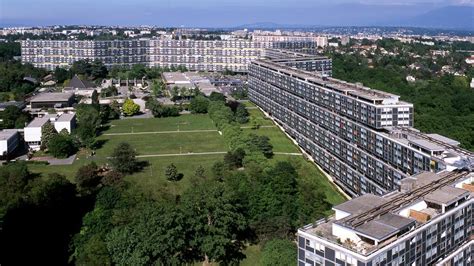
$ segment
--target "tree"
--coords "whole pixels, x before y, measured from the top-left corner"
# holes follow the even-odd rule
[[[122,186],[123,184],[123,174],[117,171],[112,170],[110,171],[109,171],[102,177],[101,182],[103,185],[108,186]]]
[[[99,96],[97,90],[94,89],[93,93],[92,91],[91,100],[91,104],[96,108],[100,107],[99,106]]]
[[[209,180],[200,183],[185,192],[182,197],[182,206],[184,214],[184,218],[187,224],[185,228],[192,232],[192,239],[189,244],[188,251],[188,256],[193,257],[195,261],[202,261],[206,264],[215,262],[225,264],[235,263],[241,260],[245,257],[242,253],[244,242],[247,238],[246,232],[248,228],[247,220],[243,214],[242,206],[239,198],[235,193],[226,190],[226,187],[220,182],[213,180]]]
[[[252,133],[248,135],[246,140],[247,148],[252,151],[260,151],[267,158],[269,158],[273,156],[273,147],[271,143],[270,144],[270,139],[266,136],[259,136],[255,134]]]
[[[76,108],[76,112],[77,120],[78,124],[76,132],[82,145],[90,148],[94,145],[97,129],[100,125],[101,122],[99,110],[95,108],[91,105],[83,104],[79,104]]]
[[[25,164],[14,163],[0,167],[0,219],[2,223],[2,229],[0,233],[0,248],[2,252],[2,262],[9,265],[18,263],[26,265],[38,263],[60,265],[67,264],[68,257],[67,248],[71,234],[77,230],[76,225],[82,217],[82,212],[79,207],[75,187],[63,176],[56,174],[52,174],[43,179],[29,173]],[[26,252],[30,256],[20,256]],[[47,238],[47,245],[44,244]]]
[[[17,107],[13,105],[9,106],[7,106],[4,111],[0,114],[0,116],[3,121],[3,128],[21,128],[25,127],[25,123],[29,121],[29,116],[27,113],[23,113],[20,108]]]
[[[230,169],[233,169],[242,167],[243,164],[242,163],[245,156],[245,152],[242,148],[238,148],[234,151],[229,151],[224,157],[224,162],[226,166]]]
[[[177,170],[177,167],[172,163],[166,167],[165,171],[165,175],[167,179],[167,180],[172,181],[178,181],[179,179],[179,174]]]
[[[163,81],[161,80],[154,80],[152,84],[151,85],[151,89],[155,97],[159,97],[162,96],[163,92],[165,87]]]
[[[119,190],[114,187],[103,187],[97,194],[94,209],[83,216],[82,223],[82,229],[74,237],[71,246],[74,250],[74,252],[71,257],[75,260],[73,264],[80,265],[111,265],[111,260],[106,243],[106,235],[111,231],[114,226],[112,222],[112,216],[118,209],[118,204],[120,201],[122,196]]]
[[[123,174],[128,173],[132,173],[138,170],[138,163],[136,159],[136,155],[137,155],[136,151],[132,148],[130,144],[125,142],[120,142],[116,147],[113,152],[111,156],[110,162],[113,169]]]
[[[101,97],[109,97],[118,95],[118,91],[116,87],[112,85],[106,88],[103,88],[101,91]]]
[[[192,113],[207,113],[208,111],[209,101],[206,97],[199,95],[198,95],[191,100],[190,105],[190,109]]]
[[[54,138],[58,133],[52,123],[48,121],[43,126],[41,130],[42,131],[41,134],[41,150],[44,150],[48,148],[50,140]]]
[[[113,262],[118,265],[180,265],[187,260],[182,254],[188,250],[187,246],[190,234],[186,226],[186,220],[181,211],[172,205],[164,203],[159,204],[149,201],[137,206],[131,216],[131,222],[121,225],[115,226],[106,237],[107,248],[111,255]]]
[[[195,177],[201,178],[205,178],[205,169],[201,166],[203,165],[199,165],[195,172]]]
[[[249,120],[249,114],[247,110],[243,104],[239,104],[236,109],[235,114],[235,118],[236,122],[241,123],[239,124],[244,124],[248,122]]]
[[[224,94],[212,91],[209,97],[210,102],[211,101],[220,101],[225,102],[226,100],[226,96],[225,98]]]
[[[65,68],[56,67],[54,73],[54,77],[55,77],[58,84],[60,84],[64,83],[64,81],[72,77],[70,75],[68,71],[69,70],[63,69]]]
[[[101,178],[100,177],[98,173],[98,167],[96,163],[92,162],[90,163],[80,167],[77,172],[75,176],[75,181],[81,191],[86,194],[89,194],[95,191],[100,183]]]
[[[266,266],[274,266],[272,265],[280,266],[293,265],[297,256],[297,247],[292,241],[284,239],[274,239],[265,243],[265,244],[262,250],[262,256],[260,262],[261,265]]]
[[[102,79],[107,77],[108,71],[107,69],[102,62],[103,61],[98,60],[94,60],[89,66],[90,70],[89,70],[91,78],[94,79]]]
[[[27,184],[28,186],[29,181],[33,178],[26,165],[26,163],[15,163],[11,164],[3,165],[0,169],[0,219],[2,219],[4,214],[12,207],[17,206],[24,195],[28,189]]]
[[[60,133],[55,135],[49,140],[47,146],[49,154],[50,152],[54,157],[59,158],[65,158],[69,156],[75,152],[76,150],[73,140],[69,135],[66,129],[66,134],[63,132],[64,128]]]
[[[123,111],[126,116],[132,116],[139,113],[140,110],[140,106],[139,105],[134,103],[132,99],[126,99],[123,105]]]

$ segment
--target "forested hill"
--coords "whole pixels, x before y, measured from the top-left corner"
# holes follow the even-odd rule
[[[470,77],[457,76],[449,75],[431,75],[420,70],[415,73],[407,68],[407,62],[395,57],[386,57],[374,58],[370,67],[367,59],[360,56],[345,54],[333,54],[333,77],[353,82],[360,82],[368,87],[400,95],[402,100],[413,103],[415,110],[415,127],[424,132],[441,134],[460,141],[462,147],[474,151],[474,90],[469,88]],[[406,80],[407,75],[417,75],[417,82],[409,84]]]

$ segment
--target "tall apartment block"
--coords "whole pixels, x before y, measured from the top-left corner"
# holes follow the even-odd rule
[[[330,77],[332,67],[330,59],[282,51],[271,51],[266,54],[267,59],[254,60],[249,67],[249,98],[277,122],[334,180],[334,182],[350,195],[354,196],[370,193],[381,195],[399,188],[402,180],[412,175],[425,171],[435,172],[473,167],[474,163],[473,154],[458,147],[458,142],[436,134],[424,134],[413,128],[413,105],[400,100],[399,96],[371,89],[358,84],[353,84]]]
[[[317,46],[313,41],[257,41],[240,39],[220,41],[190,40],[144,39],[139,40],[121,40],[103,41],[93,40],[89,41],[63,40],[25,40],[21,42],[22,62],[32,64],[37,67],[53,70],[57,67],[67,68],[76,61],[83,60],[101,60],[108,68],[115,65],[128,66],[135,64],[144,64],[151,67],[156,66],[167,67],[184,65],[191,71],[222,71],[227,69],[237,72],[247,72],[250,61],[261,57],[265,50],[269,48],[288,49],[310,53],[314,52]]]
[[[298,266],[331,265],[377,266],[386,265],[474,265],[474,240],[473,236],[474,220],[474,173],[456,170],[451,172],[445,171],[440,173],[424,172],[402,180],[400,190],[381,196],[367,194],[333,207],[334,215],[306,226],[298,230]]]

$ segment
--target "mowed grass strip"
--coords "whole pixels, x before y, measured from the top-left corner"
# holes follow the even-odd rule
[[[121,133],[144,132],[169,131],[186,130],[203,130],[216,129],[212,120],[205,114],[200,115],[194,114],[187,115],[182,115],[177,117],[157,118],[124,119],[111,121],[109,129],[105,133]]]
[[[116,146],[121,142],[127,142],[135,149],[139,155],[170,154],[201,152],[209,152],[226,151],[228,150],[225,144],[223,137],[217,132],[196,132],[178,133],[156,134],[134,135],[127,135],[101,136],[97,139],[103,142],[103,147],[97,151],[97,156],[102,157],[110,156]]]

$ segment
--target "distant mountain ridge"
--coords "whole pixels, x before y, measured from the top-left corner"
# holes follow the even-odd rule
[[[473,29],[474,29],[474,7],[470,6],[448,6],[432,10],[422,15],[417,16],[412,19],[407,21],[407,25],[420,27],[441,28]]]
[[[389,18],[375,22],[368,19],[361,21],[354,17],[351,21],[328,21],[329,23],[321,25],[297,24],[287,24],[271,22],[260,22],[241,25],[234,28],[263,29],[275,29],[279,28],[292,29],[299,28],[299,29],[329,26],[383,26],[398,27],[396,26],[409,27],[431,28],[448,29],[474,30],[474,6],[444,6],[446,7],[437,8],[418,15],[401,17],[393,18]],[[351,4],[350,6],[356,9],[361,9],[361,6],[357,4]],[[372,5],[370,8],[374,8]],[[406,8],[410,8],[408,5]]]

